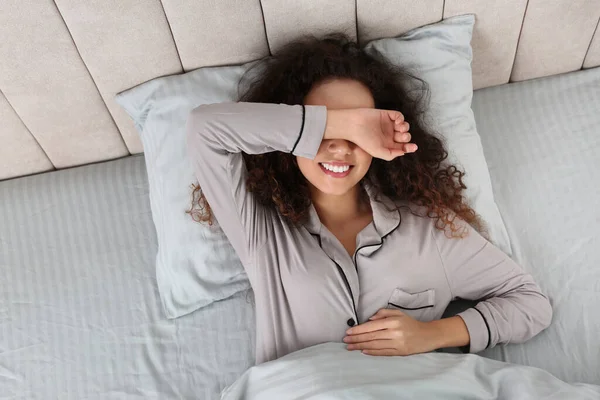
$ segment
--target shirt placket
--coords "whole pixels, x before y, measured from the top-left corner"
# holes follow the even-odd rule
[[[345,289],[348,293],[349,298],[353,312],[348,317],[347,323],[349,327],[360,323],[358,316],[358,303],[360,292],[360,286],[357,271],[351,258],[343,248],[339,242],[332,234],[325,230],[321,230],[321,248],[333,262],[338,270],[340,277],[344,282]]]

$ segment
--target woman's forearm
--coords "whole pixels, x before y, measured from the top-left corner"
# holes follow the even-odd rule
[[[187,129],[189,133],[199,145],[198,150],[207,154],[199,154],[200,157],[209,157],[216,152],[259,154],[275,151],[280,151],[310,158],[315,156],[323,137],[327,115],[327,109],[322,106],[309,106],[240,102],[238,103],[221,103],[202,105],[194,109],[191,113],[187,123]]]
[[[342,139],[352,141],[352,134],[350,129],[352,125],[348,120],[352,118],[352,114],[345,110],[327,109],[327,119],[325,131],[322,139]]]
[[[429,322],[429,327],[431,328],[433,341],[436,349],[454,347],[460,347],[469,345],[470,341],[470,337],[466,325],[461,317],[457,316],[451,317]]]

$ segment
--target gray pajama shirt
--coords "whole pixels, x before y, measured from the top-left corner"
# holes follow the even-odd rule
[[[433,219],[416,216],[402,208],[398,210],[389,199],[374,200],[370,193],[373,221],[358,234],[355,254],[351,257],[337,239],[321,222],[312,205],[309,219],[305,224],[297,226],[289,223],[275,211],[261,206],[246,189],[246,169],[241,152],[256,154],[279,151],[314,159],[323,137],[327,115],[326,107],[246,103],[222,103],[197,107],[190,115],[187,127],[187,145],[196,176],[219,224],[233,245],[245,268],[255,294],[257,331],[256,342],[256,363],[262,363],[309,346],[329,341],[340,342],[349,326],[365,322],[381,308],[396,308],[421,321],[439,320],[450,301],[457,299],[478,300],[476,306],[458,314],[465,321],[470,337],[470,352],[475,353],[498,344],[524,342],[551,324],[552,311],[549,301],[529,274],[469,226],[466,238],[448,238],[444,232],[435,228]]]

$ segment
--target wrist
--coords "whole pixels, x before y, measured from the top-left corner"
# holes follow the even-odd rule
[[[327,109],[327,118],[325,131],[323,139],[342,139],[352,141],[352,132],[353,132],[351,120],[352,120],[352,113],[350,110],[336,109]]]
[[[470,338],[467,327],[462,318],[458,316],[428,322],[428,328],[427,326],[432,343],[436,349],[467,346],[470,342]]]

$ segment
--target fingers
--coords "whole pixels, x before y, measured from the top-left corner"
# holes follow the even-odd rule
[[[406,143],[408,144],[404,144],[403,149],[404,152],[407,153],[411,153],[415,152],[418,148],[418,147],[416,144],[412,143]]]
[[[387,161],[391,161],[398,157],[411,153],[417,150],[417,146],[413,143],[409,143],[411,139],[411,135],[409,132],[410,124],[404,120],[404,116],[401,112],[393,110],[379,110],[382,120],[382,142],[383,146],[378,149],[371,149],[370,154],[374,157],[382,159]],[[389,122],[392,122],[391,127]]]
[[[382,159],[386,161],[392,161],[397,157],[402,156],[406,153],[402,144],[393,143],[391,148],[385,148],[381,150],[378,154],[373,154],[373,156]]]
[[[355,335],[387,329],[389,326],[389,322],[385,318],[380,320],[370,321],[353,327],[347,330],[346,333],[348,335]]]
[[[406,126],[406,130],[399,130],[395,131],[394,136],[394,142],[399,146],[394,146],[393,149],[401,150],[405,153],[412,153],[419,149],[417,145],[413,143],[409,143],[412,138],[411,134],[408,131],[408,123],[404,121],[403,126]],[[403,154],[399,154],[394,157],[401,155],[405,155]]]
[[[397,124],[404,122],[404,116],[401,112],[393,110],[386,110],[389,118]]]
[[[398,144],[398,148],[388,149],[388,153],[384,155],[378,156],[376,157],[383,159],[387,161],[391,161],[398,157],[402,156],[408,153],[411,153],[417,150],[417,146],[414,144],[405,144],[407,145]]]
[[[382,309],[381,309],[370,318],[368,319],[370,320],[374,320],[388,317],[399,316],[403,316],[405,315],[402,311],[393,309],[388,309],[384,308]]]
[[[403,148],[399,149],[390,149],[389,157],[388,157],[387,161],[390,161],[396,158],[397,157],[405,155],[406,153]]]
[[[397,120],[395,121],[394,130],[397,132],[408,132],[410,128],[410,124],[408,122],[404,121]]]
[[[388,339],[394,339],[391,335],[389,330],[383,330],[361,334],[347,336],[343,338],[343,341],[350,344],[355,343],[367,342],[370,341]]]
[[[350,344],[347,346],[347,350],[371,350],[378,349],[376,350],[385,349],[393,350],[393,343],[391,340],[387,340],[377,340],[358,343]]]
[[[394,137],[394,142],[399,143],[406,143],[410,142],[411,138],[411,134],[408,132],[395,132]]]
[[[373,349],[371,350],[363,350],[362,353],[367,355],[378,356],[394,356],[397,354],[396,350],[392,349]]]

